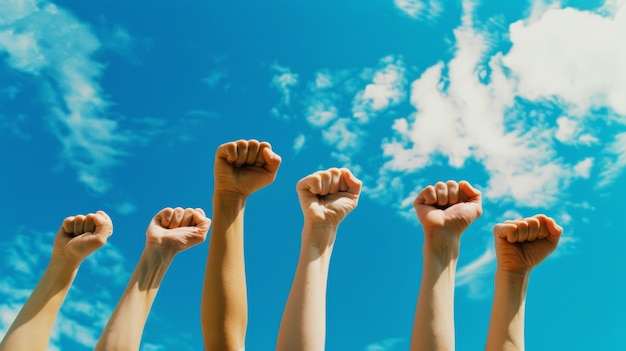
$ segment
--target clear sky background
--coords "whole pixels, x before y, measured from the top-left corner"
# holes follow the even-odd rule
[[[187,1],[0,0],[0,338],[5,332],[45,269],[56,229],[66,216],[104,209],[113,218],[114,232],[107,245],[84,263],[57,320],[49,350],[92,350],[143,248],[145,230],[152,216],[163,207],[201,207],[211,213],[213,154],[220,143],[243,138],[269,141],[284,160],[274,183],[250,197],[246,212],[246,256],[249,304],[247,350],[272,350],[297,261],[302,220],[295,190],[296,181],[310,173],[330,167],[348,167],[365,183],[359,207],[341,224],[331,264],[328,292],[327,350],[407,351],[420,278],[422,233],[411,205],[421,187],[447,179],[468,180],[484,193],[484,214],[463,234],[456,289],[457,350],[483,350],[493,294],[494,253],[491,228],[501,220],[544,213],[554,217],[565,230],[558,250],[532,273],[527,299],[526,340],[528,350],[626,350],[623,282],[626,139],[626,1],[615,0],[541,1],[347,0]],[[198,312],[208,241],[178,255],[163,281],[144,333],[142,351],[202,349]]]

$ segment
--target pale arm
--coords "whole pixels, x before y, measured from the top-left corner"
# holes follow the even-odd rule
[[[282,159],[272,151],[270,143],[253,140],[239,140],[221,145],[216,151],[214,170],[213,216],[213,228],[210,236],[209,249],[205,272],[201,306],[201,326],[205,350],[243,350],[245,346],[245,339],[247,324],[247,298],[244,253],[244,211],[247,200],[250,195],[273,182]]]
[[[544,215],[537,215],[530,218],[511,220],[498,224],[494,227],[494,240],[496,252],[497,266],[495,281],[494,297],[488,334],[487,339],[486,350],[493,351],[520,351],[525,349],[524,340],[525,303],[529,279],[532,270],[555,250],[563,229],[551,218]]]
[[[416,198],[414,205],[419,220],[424,230],[423,259],[423,267],[422,276],[414,318],[411,341],[411,350],[455,350],[454,305],[455,277],[460,247],[461,235],[466,228],[482,214],[481,193],[466,182],[448,181],[425,187]]]
[[[205,272],[201,309],[201,322],[204,341],[206,350],[243,350],[245,345],[245,337],[247,325],[247,297],[244,258],[244,234],[243,230],[244,210],[246,199],[233,194],[214,194],[213,205],[213,225],[210,237],[208,257]]]
[[[210,220],[204,216],[204,212],[200,209],[167,208],[160,211],[153,219],[146,233],[146,245],[124,291],[95,348],[96,351],[122,351],[139,349],[143,333],[144,327],[162,281],[171,263],[178,252],[185,250],[204,241],[210,225]]]
[[[347,169],[331,168],[325,171],[320,171],[306,177],[298,182],[297,189],[301,207],[305,217],[299,258],[293,282],[284,310],[279,330],[276,349],[280,351],[323,351],[325,347],[326,319],[326,301],[327,283],[331,256],[339,224],[357,205],[362,183]]]
[[[110,218],[102,210],[94,214],[80,215],[66,218],[55,237],[51,259],[42,277],[7,332],[0,345],[0,351],[43,351],[47,349],[53,325],[55,320],[71,286],[81,263],[87,256],[105,244],[107,239],[112,233],[112,224]]]
[[[514,272],[503,270],[497,270],[495,277],[495,288],[487,342],[486,350],[517,351],[524,350],[524,338],[525,302],[530,272]]]
[[[460,247],[460,241],[456,234],[440,233],[426,235],[423,251],[423,267],[422,276],[414,320],[411,343],[411,350],[455,350],[454,310],[455,275]],[[449,242],[442,246],[429,242],[429,237],[438,235],[449,236]],[[440,250],[435,252],[431,247],[440,246]]]
[[[324,350],[325,345],[326,321],[326,298],[327,284],[332,248],[332,244],[328,247],[319,247],[316,242],[305,238],[320,236],[335,236],[336,228],[330,228],[306,226],[302,232],[303,239],[300,250],[300,254],[294,278],[281,321],[277,343],[277,350],[299,350],[303,351],[312,350]]]

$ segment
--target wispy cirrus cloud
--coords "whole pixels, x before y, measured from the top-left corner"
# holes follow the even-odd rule
[[[274,107],[271,112],[273,116],[284,119],[289,119],[290,116],[280,112],[291,107],[292,97],[291,99],[292,90],[298,83],[298,74],[291,72],[290,68],[281,65],[276,63],[271,66],[271,68],[274,73],[271,81],[270,86],[278,90],[280,97],[280,102],[278,106]]]
[[[443,12],[443,2],[440,0],[394,0],[395,6],[407,15],[418,20],[434,21],[438,19]]]
[[[133,143],[136,136],[120,126],[120,122],[106,115],[110,104],[99,82],[104,66],[92,57],[101,48],[102,44],[87,25],[62,8],[50,2],[33,0],[28,1],[8,0],[3,3],[3,10],[0,16],[0,52],[4,52],[6,61],[11,68],[29,75],[39,83],[42,97],[47,105],[50,128],[62,146],[61,160],[76,171],[78,180],[96,192],[101,193],[107,190],[110,186],[105,176],[108,170],[119,162],[127,153],[126,149]]]

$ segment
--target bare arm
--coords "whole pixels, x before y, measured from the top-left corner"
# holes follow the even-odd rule
[[[496,248],[497,266],[493,304],[487,340],[486,350],[492,350],[517,351],[524,350],[524,338],[525,302],[529,279],[531,271],[552,252],[556,249],[562,230],[552,219],[543,215],[538,215],[530,218],[507,221],[494,226],[494,240]]]
[[[272,151],[269,143],[252,140],[241,140],[221,145],[216,151],[214,171],[215,181],[213,199],[213,226],[210,237],[209,250],[205,272],[201,309],[201,324],[205,350],[243,350],[245,346],[245,337],[247,325],[247,301],[244,256],[244,211],[247,199],[252,193],[273,182],[282,159]]]
[[[152,220],[146,233],[146,245],[123,294],[97,343],[95,350],[111,351],[138,350],[139,348],[145,324],[162,280],[174,257],[179,252],[185,250],[204,241],[210,225],[210,221],[201,209],[166,208],[160,211]]]
[[[112,233],[112,222],[106,213],[99,211],[95,214],[81,215],[66,218],[55,237],[51,259],[42,277],[25,304],[10,327],[0,345],[0,351],[31,351],[46,350],[48,345],[54,322],[82,261],[90,254],[105,244],[107,239]]]
[[[326,291],[331,255],[339,224],[357,205],[362,183],[346,169],[333,168],[326,171],[317,172],[304,178],[298,182],[297,189],[305,220],[302,235],[300,254],[295,275],[282,318],[277,341],[277,350],[297,350],[304,351],[325,350],[326,316]]]
[[[423,258],[423,268],[422,277],[414,319],[411,342],[411,350],[454,350],[455,346],[454,315],[454,304],[455,276],[460,246],[461,234],[472,222],[482,214],[481,196],[480,192],[464,181],[458,183],[453,180],[446,183],[439,182],[434,186],[428,186],[423,189],[415,200],[414,207],[424,231]]]

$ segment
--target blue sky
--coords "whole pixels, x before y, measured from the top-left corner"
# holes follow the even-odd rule
[[[213,151],[224,142],[241,138],[267,140],[284,159],[276,181],[249,199],[246,215],[246,256],[249,304],[248,350],[272,350],[296,264],[302,220],[295,190],[296,181],[317,169],[346,166],[365,182],[359,207],[342,223],[334,250],[328,288],[327,350],[388,351],[407,350],[420,277],[422,234],[411,205],[419,189],[440,180],[467,179],[484,193],[484,214],[463,235],[456,290],[456,330],[458,350],[481,350],[484,346],[491,304],[494,261],[492,225],[507,218],[547,213],[566,228],[558,250],[532,273],[527,302],[526,344],[532,350],[624,349],[625,303],[621,287],[624,239],[623,208],[626,154],[626,6],[624,0],[590,1],[452,1],[434,0],[254,1],[169,2],[0,0],[0,187],[2,232],[0,239],[0,337],[5,332],[46,266],[54,233],[65,216],[104,209],[113,217],[114,233],[105,247],[84,263],[58,319],[49,350],[91,350],[118,299],[143,247],[145,229],[151,217],[164,206],[201,207],[211,213]],[[199,306],[207,242],[177,256],[166,276],[145,329],[142,351],[201,349]]]

